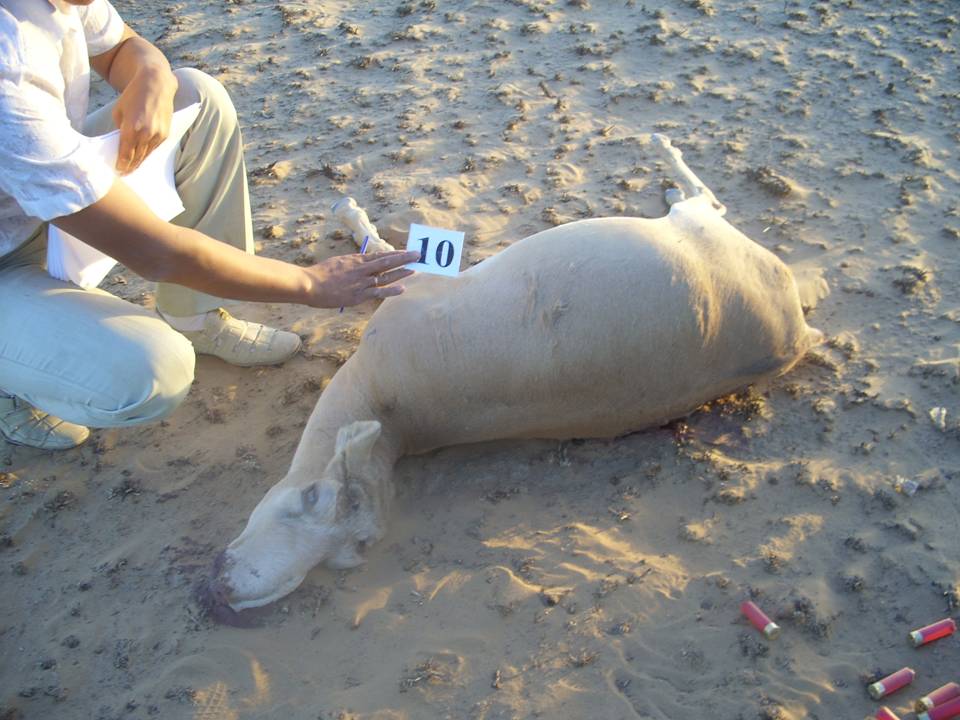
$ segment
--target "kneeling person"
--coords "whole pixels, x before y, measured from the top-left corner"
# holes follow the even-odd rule
[[[402,293],[397,281],[410,274],[400,267],[417,253],[346,254],[306,268],[253,255],[253,241],[241,136],[235,110],[222,85],[192,68],[173,71],[160,51],[127,27],[107,0],[4,0],[0,13],[0,431],[10,443],[60,450],[82,443],[89,434],[85,426],[114,427],[149,422],[166,416],[185,398],[194,377],[194,353],[211,354],[235,365],[279,364],[297,352],[301,341],[296,334],[233,318],[223,309],[224,299],[294,303],[331,308]],[[146,279],[157,281],[156,314],[99,290],[85,290],[50,277],[44,268],[48,221],[112,257]],[[200,113],[180,143],[175,162],[175,181],[186,210],[169,223],[162,221],[116,176],[134,170],[168,135],[173,110],[200,102]],[[90,67],[120,93],[116,101],[87,117]],[[120,129],[120,147],[116,168],[107,166],[95,153],[87,136],[108,132]]]

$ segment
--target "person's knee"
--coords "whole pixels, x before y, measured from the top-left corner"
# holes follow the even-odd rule
[[[227,91],[219,81],[207,74],[195,68],[179,68],[173,72],[178,79],[179,87],[175,101],[177,107],[196,102],[200,102],[202,106],[202,111],[212,114],[219,124],[231,129],[238,124],[236,111]]]
[[[195,356],[193,345],[182,335],[169,329],[151,343],[138,347],[140,358],[129,358],[128,372],[132,372],[125,397],[116,409],[109,411],[109,424],[113,426],[133,425],[157,421],[169,416],[182,402],[190,390],[194,378]]]

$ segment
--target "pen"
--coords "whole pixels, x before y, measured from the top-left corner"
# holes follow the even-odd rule
[[[365,253],[369,240],[369,235],[365,236],[360,248],[359,254],[363,255]],[[343,313],[345,307],[341,306],[339,312]]]

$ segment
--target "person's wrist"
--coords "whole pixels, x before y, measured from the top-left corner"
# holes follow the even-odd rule
[[[322,300],[319,296],[319,283],[312,273],[306,268],[295,266],[299,271],[299,277],[296,302],[300,303],[313,307],[324,307]]]

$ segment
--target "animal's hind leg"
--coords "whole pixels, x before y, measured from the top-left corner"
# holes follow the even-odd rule
[[[667,204],[671,206],[686,199],[686,195],[682,189],[678,187],[669,187],[664,190],[664,198]]]
[[[356,246],[363,248],[366,242],[365,249],[372,253],[390,251],[395,249],[392,245],[381,239],[376,228],[370,221],[364,209],[358,206],[355,200],[351,197],[343,197],[332,205],[331,210],[333,214],[351,233]]]
[[[682,160],[682,154],[680,150],[673,146],[669,138],[661,134],[652,134],[652,141],[678,178],[682,188],[679,198],[676,193],[672,194],[668,191],[665,195],[667,202],[671,205],[682,200],[683,190],[691,198],[699,196],[705,197],[722,216],[726,211],[725,206],[719,202],[713,194]]]

